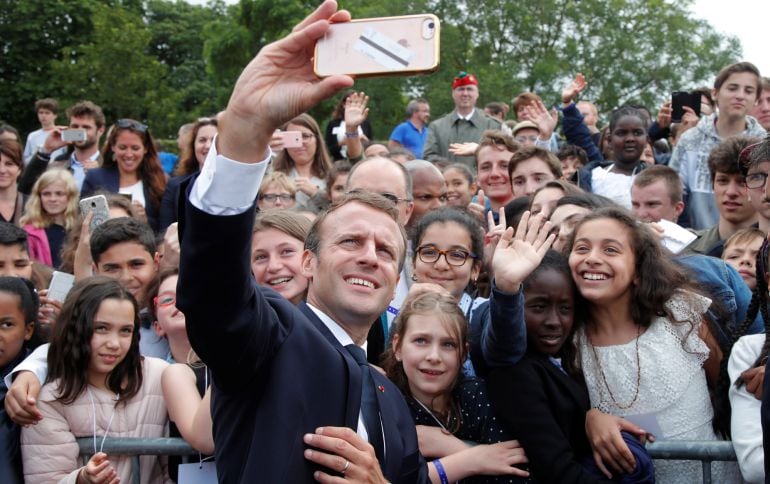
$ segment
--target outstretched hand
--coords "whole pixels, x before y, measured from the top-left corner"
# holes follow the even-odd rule
[[[550,140],[553,133],[558,123],[558,117],[554,118],[553,113],[549,112],[541,100],[535,100],[525,107],[525,109],[529,114],[529,119],[537,125],[540,134],[538,139],[545,140]]]
[[[295,27],[290,35],[264,47],[245,68],[236,83],[227,107],[221,118],[217,146],[219,153],[242,162],[259,162],[267,153],[267,147],[276,128],[344,88],[352,86],[353,80],[350,76],[338,75],[320,79],[314,75],[312,60],[316,41],[325,34],[331,23],[350,21],[350,13],[339,9],[335,0],[326,0],[311,14]]]
[[[500,237],[492,261],[496,288],[505,293],[514,294],[518,292],[523,281],[540,263],[555,239],[555,234],[548,235],[551,229],[551,222],[542,223],[545,215],[541,213],[531,217],[528,211],[522,216],[514,236],[513,228],[506,229]]]
[[[354,92],[346,99],[345,104],[344,120],[347,132],[353,132],[367,119],[369,112],[367,105],[370,98],[363,92]]]
[[[566,86],[562,92],[561,97],[563,104],[567,105],[574,101],[574,100],[578,95],[581,92],[586,88],[587,84],[585,78],[582,73],[577,73],[574,79]]]

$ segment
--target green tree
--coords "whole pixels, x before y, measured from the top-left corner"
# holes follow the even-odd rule
[[[692,18],[688,10],[693,1],[669,2],[662,0],[545,0],[537,2],[481,2],[430,0],[429,7],[443,19],[442,47],[450,44],[451,53],[442,51],[443,75],[426,79],[425,90],[432,94],[439,80],[442,90],[454,71],[461,69],[477,73],[481,83],[482,101],[497,100],[509,101],[518,93],[526,90],[538,92],[549,104],[558,104],[561,88],[577,72],[584,73],[590,84],[583,98],[594,100],[606,112],[626,102],[642,103],[653,109],[673,90],[693,87],[710,81],[720,68],[740,58],[741,50],[737,39],[719,34],[706,22]]]
[[[291,0],[241,0],[239,4],[229,7],[227,16],[207,25],[204,31],[205,42],[203,51],[209,74],[218,85],[226,86],[217,101],[224,107],[234,84],[243,68],[256,54],[264,46],[288,34],[293,26],[317,6],[316,2]]]
[[[124,117],[134,118],[148,122],[156,135],[162,134],[171,128],[164,123],[163,114],[176,109],[174,96],[165,82],[167,68],[156,58],[147,53],[151,37],[151,33],[138,13],[119,6],[96,5],[92,13],[93,30],[87,43],[65,47],[63,58],[51,63],[51,74],[57,81],[62,98],[72,102],[82,99],[89,99],[102,106],[108,120]]]
[[[0,0],[0,78],[0,118],[14,125],[23,133],[39,128],[38,122],[33,110],[34,101],[41,97],[60,97],[57,85],[49,70],[49,61],[62,58],[62,46],[81,43],[89,37],[92,29],[91,11],[95,3],[90,0],[60,0],[32,1]]]
[[[148,54],[154,57],[167,68],[166,82],[174,102],[174,106],[171,112],[166,113],[166,120],[169,127],[179,126],[201,116],[211,115],[222,109],[223,105],[218,100],[229,94],[230,87],[217,82],[209,75],[204,57],[205,32],[209,24],[226,19],[226,7],[221,1],[213,3],[208,6],[193,5],[183,1],[151,0],[147,2],[144,17],[152,36],[149,43]]]

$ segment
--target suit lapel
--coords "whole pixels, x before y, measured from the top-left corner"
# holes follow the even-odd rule
[[[305,302],[301,302],[298,307],[311,323],[329,342],[338,352],[347,366],[348,374],[348,391],[345,415],[345,426],[357,431],[359,418],[361,397],[361,371],[357,363],[326,326],[308,306]]]

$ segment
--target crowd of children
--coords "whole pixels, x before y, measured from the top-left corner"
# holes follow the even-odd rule
[[[625,105],[610,112],[604,132],[574,105],[586,82],[580,74],[562,95],[563,140],[554,131],[556,120],[535,93],[523,93],[514,100],[517,122],[505,120],[507,105],[495,102],[484,116],[462,96],[478,92],[479,80],[463,72],[453,83],[457,111],[428,126],[424,98],[408,104],[422,143],[435,141],[449,118],[472,124],[477,115],[496,128],[449,144],[445,154],[432,145],[428,161],[420,161],[395,138],[390,143],[373,138],[365,93],[344,93],[324,134],[316,120],[305,112],[285,123],[270,139],[272,162],[256,197],[250,259],[254,284],[299,306],[306,300],[317,260],[316,217],[352,190],[348,174],[379,167],[361,186],[374,185],[393,168],[405,187],[374,190],[394,204],[409,242],[399,288],[369,333],[369,355],[401,392],[411,413],[431,482],[446,484],[448,475],[463,482],[697,482],[702,467],[693,461],[652,461],[643,445],[651,440],[732,440],[739,463],[716,463],[711,467],[716,482],[761,482],[766,478],[760,417],[770,332],[768,227],[770,223],[770,138],[751,113],[770,84],[750,63],[731,64],[717,74],[712,93],[714,112],[686,125],[672,124],[667,103],[654,118],[645,107]],[[174,482],[180,479],[180,459],[153,455],[140,457],[141,476],[131,476],[131,458],[104,452],[105,440],[116,437],[182,437],[200,452],[201,463],[216,456],[211,371],[192,349],[184,315],[177,307],[178,260],[186,241],[178,235],[185,220],[184,196],[205,165],[220,125],[216,117],[198,119],[187,128],[173,178],[166,175],[148,125],[120,118],[107,128],[99,106],[80,102],[68,111],[70,129],[83,129],[85,139],[67,143],[48,113],[57,114],[58,104],[47,98],[35,105],[43,127],[28,136],[26,151],[17,139],[0,139],[0,397],[0,474],[5,482]],[[77,209],[80,199],[103,193],[112,217],[96,225]],[[53,271],[72,273],[76,281],[65,298],[49,286]],[[89,455],[81,457],[76,439],[89,438]],[[333,242],[344,247],[358,242],[350,238]],[[97,148],[106,127],[106,144]]]

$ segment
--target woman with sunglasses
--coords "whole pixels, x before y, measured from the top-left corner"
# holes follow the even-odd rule
[[[111,128],[106,142],[102,150],[104,158],[102,167],[88,171],[81,189],[81,198],[86,198],[101,189],[109,192],[124,194],[131,197],[134,208],[140,214],[145,213],[148,224],[157,232],[159,228],[159,211],[161,199],[166,188],[167,178],[160,163],[154,141],[147,126],[131,119],[119,119]]]

